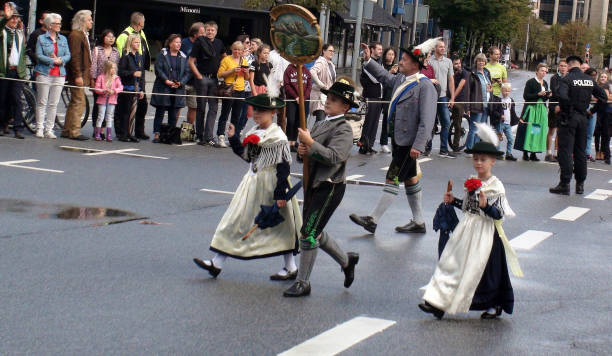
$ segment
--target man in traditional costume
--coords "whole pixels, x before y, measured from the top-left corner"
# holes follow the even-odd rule
[[[513,313],[514,295],[508,272],[508,264],[515,276],[523,276],[515,254],[506,237],[502,227],[502,218],[515,216],[506,199],[505,189],[501,181],[490,173],[497,157],[503,157],[503,152],[497,150],[498,140],[495,131],[485,124],[476,123],[481,141],[465,152],[473,154],[473,165],[477,173],[465,182],[466,194],[463,200],[456,199],[450,191],[445,194],[444,202],[461,209],[464,213],[443,250],[434,273],[428,285],[424,287],[424,302],[418,305],[420,309],[441,319],[444,314],[466,313],[470,310],[485,310],[480,316],[484,319],[495,319],[504,311],[509,314]]]
[[[400,182],[404,182],[408,201],[411,209],[413,218],[407,225],[395,227],[397,232],[410,233],[426,233],[421,204],[422,187],[417,174],[417,158],[425,149],[426,144],[430,137],[435,119],[438,94],[432,82],[424,75],[420,73],[428,53],[435,47],[437,39],[431,39],[419,46],[409,49],[402,49],[402,55],[399,65],[400,74],[394,75],[385,70],[380,64],[370,59],[370,49],[362,43],[364,68],[384,86],[394,89],[388,115],[389,119],[389,131],[392,138],[392,161],[387,171],[385,187],[377,205],[371,213],[367,216],[350,215],[350,219],[371,233],[375,232],[378,221],[389,207],[399,192]]]
[[[287,201],[286,194],[290,184],[289,180],[291,155],[287,138],[280,127],[273,122],[274,113],[286,104],[273,93],[247,98],[246,102],[254,108],[254,119],[258,124],[246,134],[246,138],[241,142],[232,124],[228,131],[229,141],[234,152],[251,165],[244,176],[229,206],[217,227],[209,249],[216,253],[211,260],[193,259],[198,266],[206,270],[215,278],[220,273],[227,256],[244,260],[283,255],[286,263],[280,272],[269,277],[273,280],[295,279],[297,275],[297,268],[294,257],[298,250],[298,232],[303,224],[296,196]],[[248,239],[243,239],[249,232],[262,205],[271,205],[277,203],[284,221],[274,227],[253,230]]]
[[[297,282],[283,293],[284,297],[299,297],[309,295],[311,291],[309,279],[317,255],[318,247],[327,253],[340,265],[345,276],[344,285],[348,289],[354,280],[354,270],[360,256],[353,252],[344,253],[324,229],[335,210],[341,202],[346,188],[345,177],[346,162],[349,158],[353,143],[353,134],[351,126],[346,122],[344,115],[352,107],[359,107],[354,101],[354,88],[346,83],[336,82],[328,90],[322,89],[323,94],[327,95],[325,106],[326,118],[315,123],[311,131],[299,129],[299,136],[300,144],[297,152],[304,157],[309,156],[309,170],[310,174],[305,191],[304,214],[304,221],[299,242],[301,252]]]

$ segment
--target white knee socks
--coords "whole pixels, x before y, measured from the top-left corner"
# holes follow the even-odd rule
[[[212,260],[213,265],[217,268],[222,269],[224,261],[226,260],[227,256],[227,255],[216,253],[215,254]]]
[[[376,224],[379,219],[386,211],[390,206],[394,199],[397,195],[399,191],[399,186],[394,184],[387,183],[383,189],[383,192],[379,199],[378,203],[374,209],[370,214],[373,219]]]
[[[422,212],[422,203],[421,205],[422,190],[421,183],[417,181],[416,185],[406,186],[406,193],[407,197],[413,216],[413,221],[418,224],[423,224],[424,222]]]

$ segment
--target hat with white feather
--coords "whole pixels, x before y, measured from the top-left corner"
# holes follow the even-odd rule
[[[280,88],[279,84],[274,82],[269,78],[265,74],[264,76],[266,87],[267,93],[259,94],[259,95],[250,97],[245,100],[247,104],[252,106],[257,109],[264,110],[270,110],[270,111],[278,109],[285,107],[285,102],[279,98],[280,92]]]
[[[497,134],[489,125],[482,123],[474,123],[477,128],[477,134],[480,138],[480,141],[474,144],[471,149],[466,149],[465,152],[471,154],[487,154],[499,157],[503,156],[504,152],[498,150],[497,148],[499,141]]]
[[[442,37],[438,37],[436,38],[432,38],[427,40],[421,44],[414,46],[409,47],[408,49],[404,48],[400,48],[401,51],[404,52],[417,62],[418,62],[421,69],[425,66],[425,61],[429,53],[431,53],[435,48],[438,42],[442,40]]]

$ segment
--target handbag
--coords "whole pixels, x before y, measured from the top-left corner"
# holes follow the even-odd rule
[[[234,88],[234,84],[232,83],[227,83],[223,81],[219,81],[218,83],[217,90],[217,96],[222,97],[231,97],[233,96]]]
[[[189,142],[194,142],[195,140],[196,135],[194,127],[194,125],[188,122],[184,121],[185,122],[182,122],[180,130],[181,130],[180,137],[182,141]]]

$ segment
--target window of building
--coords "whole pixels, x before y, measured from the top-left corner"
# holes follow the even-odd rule
[[[541,19],[548,25],[552,25],[553,19],[553,11],[544,11],[540,10],[539,14],[540,18]]]

